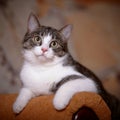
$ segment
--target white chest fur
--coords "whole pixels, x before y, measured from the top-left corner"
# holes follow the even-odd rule
[[[25,63],[22,69],[21,74],[21,79],[23,83],[24,87],[27,87],[33,91],[34,93],[39,95],[40,94],[50,94],[50,91],[49,91],[53,84],[58,82],[63,78],[69,75],[73,74],[80,75],[80,73],[76,72],[73,68],[68,66],[69,67],[65,67],[60,63],[56,65],[47,67],[38,66],[37,64],[37,66],[26,63]]]

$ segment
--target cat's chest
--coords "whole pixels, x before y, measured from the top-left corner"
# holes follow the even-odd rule
[[[69,75],[74,74],[80,74],[76,72],[73,68],[68,66],[69,67],[64,67],[63,65],[59,64],[54,66],[43,68],[42,69],[39,65],[38,67],[32,66],[26,65],[28,66],[24,66],[21,72],[21,74],[22,80],[24,84],[29,84],[30,81],[33,84],[50,84],[59,82],[60,80]]]

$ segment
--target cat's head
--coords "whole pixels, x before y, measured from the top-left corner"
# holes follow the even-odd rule
[[[27,60],[34,63],[35,62],[46,63],[50,62],[54,62],[55,60],[59,60],[58,61],[62,58],[68,53],[67,44],[68,41],[72,30],[72,25],[67,25],[63,27],[59,30],[58,30],[54,28],[40,25],[38,18],[32,13],[31,13],[28,20],[28,24],[27,29],[28,29],[23,41],[23,54],[26,60]]]

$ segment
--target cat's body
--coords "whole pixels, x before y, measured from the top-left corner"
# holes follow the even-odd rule
[[[22,83],[23,83],[23,86],[17,99],[13,106],[14,113],[18,113],[22,111],[29,101],[31,99],[34,97],[42,95],[47,95],[55,93],[55,98],[54,96],[53,103],[54,107],[58,110],[61,110],[65,108],[69,103],[72,97],[75,93],[85,91],[90,92],[94,92],[100,94],[109,106],[111,104],[108,99],[109,99],[109,95],[107,93],[104,89],[100,81],[93,73],[83,66],[74,60],[70,54],[67,47],[67,40],[68,40],[71,33],[72,27],[71,25],[66,26],[60,30],[57,30],[53,28],[49,27],[42,26],[40,25],[38,20],[34,15],[30,15],[30,17],[28,23],[28,31],[25,36],[23,43],[23,49],[24,63],[20,74]],[[114,107],[110,107],[111,109]]]

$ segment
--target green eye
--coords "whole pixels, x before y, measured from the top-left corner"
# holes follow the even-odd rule
[[[42,42],[40,37],[38,36],[34,36],[33,39],[34,42],[38,44],[41,44]]]
[[[58,48],[59,45],[57,41],[53,41],[50,43],[50,47],[54,48]]]

